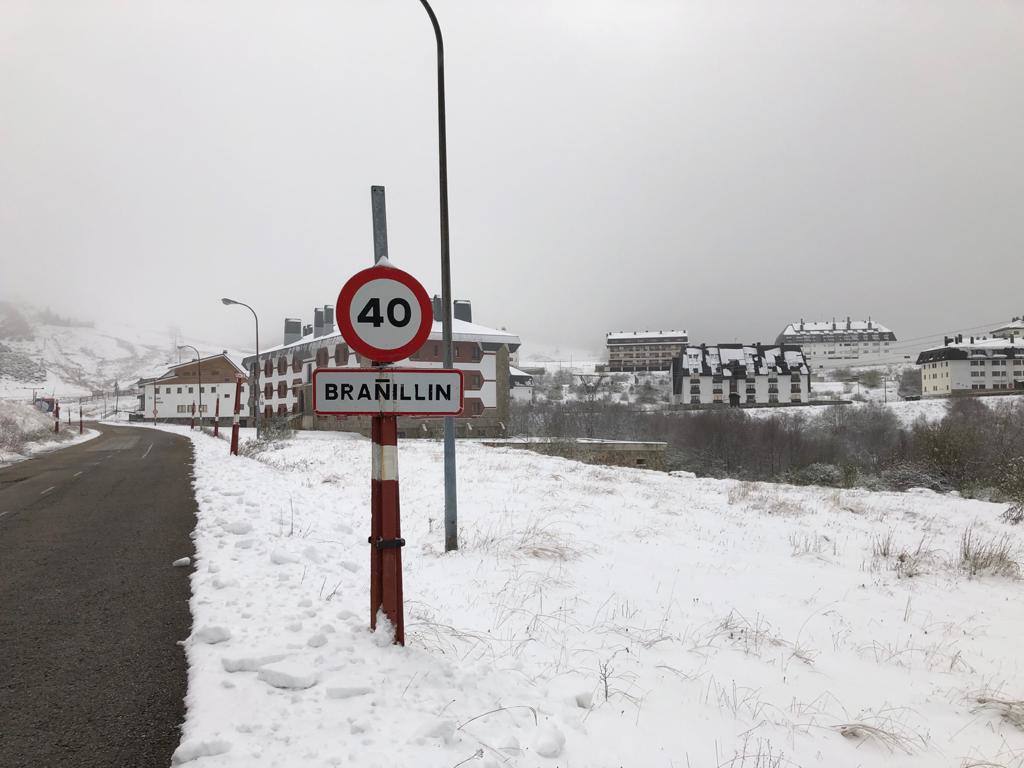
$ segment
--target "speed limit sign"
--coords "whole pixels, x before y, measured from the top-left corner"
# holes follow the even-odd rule
[[[398,268],[378,264],[355,274],[342,287],[336,304],[336,315],[342,336],[355,352],[375,362],[392,362],[408,358],[424,344],[430,334],[433,320],[431,302],[424,288],[414,277]]]

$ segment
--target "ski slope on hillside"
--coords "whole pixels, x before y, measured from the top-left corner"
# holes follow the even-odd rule
[[[40,314],[24,308],[15,309],[5,304],[5,312],[16,312],[19,332],[13,337],[0,337],[0,398],[29,399],[33,393],[67,399],[89,396],[96,390],[112,391],[116,381],[122,390],[132,387],[139,378],[159,375],[180,358],[174,344],[192,344],[205,356],[223,351],[215,342],[178,338],[168,331],[154,331],[120,324],[98,323],[93,326],[55,325],[40,321]],[[227,353],[239,362],[245,353],[230,348]],[[189,349],[179,353],[182,360],[193,355]]]
[[[225,442],[193,433],[198,519],[192,605],[195,629],[186,644],[190,670],[188,713],[175,763],[199,766],[550,766],[801,767],[1024,765],[1024,737],[1000,703],[1024,699],[1022,587],[1011,562],[997,572],[972,573],[959,556],[962,535],[971,528],[974,542],[1002,542],[1018,558],[1024,531],[999,522],[1000,506],[926,492],[894,494],[693,479],[649,471],[601,467],[474,444],[459,444],[461,550],[442,553],[441,445],[407,440],[400,447],[408,647],[399,648],[367,630],[369,443],[340,433],[304,433],[251,459],[229,457]]]

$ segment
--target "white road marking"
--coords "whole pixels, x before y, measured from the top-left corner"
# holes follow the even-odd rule
[[[46,489],[47,490],[42,491],[40,495],[44,495],[55,489],[55,486],[52,486]]]
[[[77,478],[78,477],[84,473],[84,469],[83,471],[80,471],[74,474],[73,478]]]
[[[0,517],[2,517],[6,515],[11,514],[11,511],[3,511],[5,512],[0,512]]]
[[[149,454],[154,444],[150,444],[143,455],[142,454],[142,459],[145,459]]]

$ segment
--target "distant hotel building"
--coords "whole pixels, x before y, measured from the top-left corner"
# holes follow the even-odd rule
[[[229,358],[226,353],[201,358],[198,362],[194,359],[172,366],[160,377],[138,380],[139,402],[136,417],[142,420],[156,419],[161,422],[184,423],[193,419],[193,409],[197,419],[201,414],[207,424],[212,424],[212,419],[218,412],[221,425],[230,424],[233,418],[237,377],[243,379],[246,371]],[[243,380],[240,411],[240,420],[245,425],[250,417],[248,384]]]
[[[947,337],[943,346],[925,350],[918,355],[917,364],[921,366],[922,397],[940,397],[961,394],[978,394],[1016,390],[1024,390],[1024,340],[1011,334],[1006,338],[989,338],[977,339],[971,336],[966,342],[961,334],[953,338]]]
[[[613,372],[642,372],[671,370],[673,359],[678,356],[688,342],[687,331],[636,331],[634,332],[614,332],[606,334],[606,343],[608,355],[608,371]]]
[[[330,428],[367,432],[369,420],[363,417],[319,416],[313,413],[311,386],[313,370],[326,367],[368,367],[370,362],[349,349],[334,324],[334,306],[314,309],[314,324],[303,326],[299,319],[285,318],[283,343],[246,358],[243,362],[249,372],[258,365],[260,386],[258,407],[262,417],[288,419],[294,426],[302,428]],[[463,416],[457,418],[458,435],[483,437],[504,436],[507,430],[511,382],[509,357],[520,345],[519,336],[472,323],[471,304],[467,301],[454,301],[453,306],[453,366],[464,371],[465,405]],[[395,363],[404,367],[440,368],[443,364],[441,321],[435,320],[428,341],[407,360]],[[411,438],[439,435],[443,420],[400,417],[399,432]],[[434,315],[440,314],[440,300],[435,297]]]
[[[797,323],[789,324],[776,339],[776,343],[782,345],[797,345],[801,347],[807,362],[812,371],[825,369],[892,362],[896,354],[891,348],[897,340],[892,330],[872,320],[853,320],[848,316],[845,321],[806,322],[802,319]]]
[[[1011,321],[996,329],[990,332],[991,336],[999,338],[1009,338],[1011,335],[1018,338],[1024,338],[1024,316],[1019,317],[1014,317]]]
[[[733,406],[808,403],[811,398],[810,370],[800,348],[788,345],[766,346],[759,344],[722,344],[717,346],[687,346],[681,355],[673,360],[673,403],[680,405],[729,405]]]

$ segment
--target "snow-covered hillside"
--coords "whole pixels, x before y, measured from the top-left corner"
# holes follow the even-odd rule
[[[216,342],[177,338],[171,330],[157,331],[123,325],[104,323],[88,324],[58,317],[47,311],[0,302],[0,398],[28,399],[33,392],[65,398],[83,397],[100,390],[112,391],[116,382],[123,389],[130,387],[141,377],[161,374],[169,363],[179,360],[174,343],[195,345],[204,355],[222,351],[224,347]],[[239,361],[243,355],[239,350],[228,350]],[[187,351],[181,354],[186,359],[192,354]]]
[[[1021,582],[1016,577],[1024,530],[1000,522],[1001,506],[931,493],[880,493],[696,479],[640,470],[602,467],[475,444],[459,444],[461,551],[442,553],[441,445],[407,440],[400,447],[408,647],[400,648],[367,631],[369,444],[345,434],[305,433],[251,459],[229,457],[225,442],[185,431],[194,442],[198,519],[192,603],[194,630],[186,645],[190,671],[184,739],[175,760],[207,768],[256,765],[391,766],[793,768],[1024,766]]]

